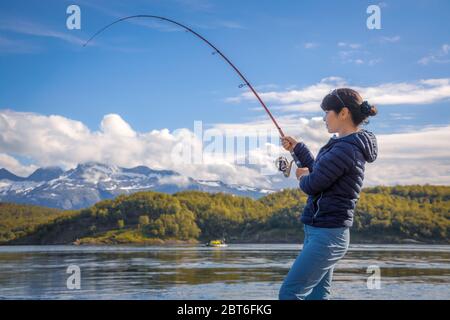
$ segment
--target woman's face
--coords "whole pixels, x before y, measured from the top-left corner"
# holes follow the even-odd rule
[[[325,121],[327,129],[329,133],[333,133],[337,132],[339,127],[340,127],[340,120],[337,113],[335,111],[331,110],[327,111],[325,111],[325,116],[324,114],[323,120]]]

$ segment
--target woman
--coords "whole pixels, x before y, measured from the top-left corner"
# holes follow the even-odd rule
[[[282,139],[283,146],[286,150],[294,152],[304,167],[296,169],[296,175],[300,182],[300,188],[309,196],[301,218],[304,225],[305,236],[303,249],[292,266],[280,289],[279,298],[283,300],[304,299],[308,300],[329,299],[333,272],[336,263],[345,255],[348,248],[350,239],[349,227],[352,227],[354,211],[363,184],[365,163],[375,161],[377,154],[377,142],[374,134],[359,127],[367,122],[368,117],[377,115],[377,109],[362,99],[359,93],[349,88],[341,88],[333,91],[323,98],[321,107],[325,112],[324,120],[329,133],[337,133],[338,137],[331,138],[326,145],[321,148],[315,160],[305,144],[287,136]]]

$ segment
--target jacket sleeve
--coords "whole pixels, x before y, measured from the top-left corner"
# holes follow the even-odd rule
[[[311,172],[313,171],[314,157],[310,150],[309,149],[303,142],[299,142],[294,148],[294,152],[297,157],[300,161],[303,167],[308,167],[309,171]]]
[[[355,160],[353,148],[347,144],[337,144],[319,158],[319,160],[314,163],[313,169],[308,176],[303,176],[300,180],[300,187],[307,195],[315,195],[329,188],[333,183],[347,172],[354,164]]]

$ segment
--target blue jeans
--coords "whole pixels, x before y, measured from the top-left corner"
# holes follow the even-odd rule
[[[279,300],[320,300],[329,299],[331,291],[331,285],[334,267],[339,260],[346,254],[350,240],[350,235],[349,228],[320,228],[307,225],[304,225],[305,237],[303,248],[292,266],[281,287],[279,293]]]

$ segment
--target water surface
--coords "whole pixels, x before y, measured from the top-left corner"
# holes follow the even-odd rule
[[[144,247],[122,246],[0,246],[0,299],[240,299],[277,299],[279,288],[302,245],[280,244],[232,244],[226,248],[209,248],[195,245],[183,246],[150,246]],[[333,299],[450,299],[450,246],[440,245],[352,245],[347,254],[339,263],[334,271]],[[81,271],[81,290],[68,290],[66,282],[70,275],[66,272],[69,265],[78,265]],[[380,289],[369,289],[367,268],[374,265],[379,266],[381,274]]]

